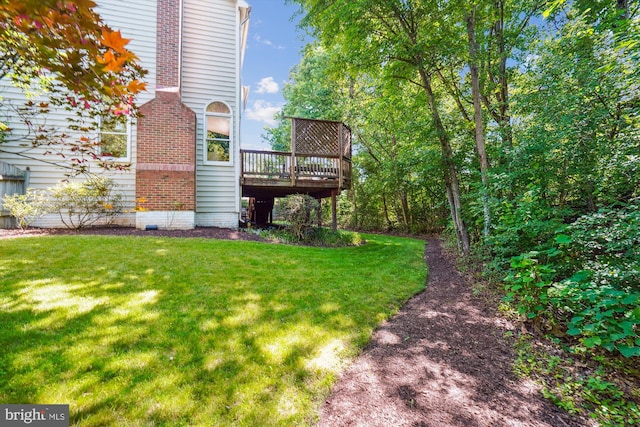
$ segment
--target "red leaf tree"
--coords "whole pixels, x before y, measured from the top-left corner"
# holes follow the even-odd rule
[[[95,148],[97,142],[85,136],[72,138],[71,134],[86,134],[96,129],[96,117],[108,115],[136,115],[135,96],[146,88],[142,79],[145,73],[136,55],[127,48],[129,40],[122,37],[120,32],[109,27],[94,10],[96,3],[91,0],[22,0],[18,2],[10,0],[0,0],[0,78],[9,79],[13,85],[28,90],[36,90],[46,94],[52,106],[71,112],[67,131],[44,126],[37,118],[43,118],[50,110],[49,104],[28,101],[19,107],[11,106],[14,114],[18,114],[29,130],[29,136],[20,136],[24,150],[19,153],[28,157],[27,150],[37,147],[46,147],[46,152],[59,154],[56,163],[62,163],[74,174],[86,172],[91,159],[101,161],[103,167],[123,167],[122,164],[103,162]],[[11,130],[0,121],[0,143],[11,139]],[[5,112],[9,106],[9,102],[2,102]]]

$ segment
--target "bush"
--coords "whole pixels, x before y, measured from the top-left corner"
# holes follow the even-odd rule
[[[324,247],[337,247],[358,246],[366,243],[365,239],[357,232],[341,230],[333,231],[327,228],[320,227],[308,229],[305,237],[304,244],[309,246]],[[299,239],[287,230],[274,227],[266,229],[253,228],[248,231],[259,236],[266,240],[278,243],[293,244],[300,243]]]
[[[81,182],[69,182],[61,183],[50,189],[52,196],[52,212],[57,212],[65,226],[77,229],[84,228],[99,222],[109,225],[123,210],[122,195],[116,192],[117,184],[111,179],[99,176],[91,176],[88,180]]]
[[[617,351],[627,357],[640,355],[640,257],[640,206],[637,200],[625,206],[604,208],[596,213],[582,216],[566,229],[567,234],[558,236],[560,247],[566,254],[563,267],[567,270],[550,292],[555,307],[570,316],[568,323],[568,333],[580,338],[585,347],[600,346],[610,351]]]
[[[601,209],[599,212],[582,216],[570,225],[550,243],[553,247],[544,251],[527,253],[511,259],[511,272],[506,279],[508,295],[506,299],[514,301],[520,313],[530,318],[542,318],[553,313],[556,321],[566,325],[568,334],[577,338],[583,347],[590,348],[599,347],[619,353],[626,357],[640,356],[640,206],[635,202],[625,206]]]
[[[317,200],[308,195],[295,194],[285,197],[282,204],[282,214],[286,222],[288,223],[287,228],[298,240],[305,240],[307,236],[307,231],[312,227],[314,218],[317,218],[317,211],[319,204]]]
[[[3,207],[14,217],[16,218],[18,226],[22,231],[29,227],[32,222],[36,219],[47,213],[48,205],[47,197],[43,191],[37,190],[32,188],[28,188],[25,194],[21,194],[5,195],[2,200]]]

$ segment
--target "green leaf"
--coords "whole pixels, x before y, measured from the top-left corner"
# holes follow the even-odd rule
[[[568,244],[572,242],[572,240],[571,236],[564,234],[560,234],[555,237],[555,242],[559,244]]]
[[[583,342],[584,345],[589,348],[592,348],[602,343],[601,338],[596,336],[597,337],[589,337],[584,339]]]
[[[591,276],[591,272],[590,272],[586,270],[580,270],[572,275],[568,280],[571,282],[578,283],[586,282],[589,278]]]
[[[618,324],[618,325],[625,333],[629,335],[633,335],[634,333],[634,328],[635,324],[632,322],[627,321],[623,321]]]
[[[546,10],[543,11],[543,16],[545,19],[549,17],[558,7],[565,3],[566,0],[554,0],[549,6]]]
[[[625,338],[629,335],[625,333],[611,333],[608,338],[612,341],[617,341]]]
[[[572,328],[567,330],[567,334],[573,336],[579,335],[581,334],[581,330],[576,328]]]
[[[618,346],[619,351],[623,356],[627,358],[631,357],[640,356],[640,347],[636,346],[635,347],[625,346]]]

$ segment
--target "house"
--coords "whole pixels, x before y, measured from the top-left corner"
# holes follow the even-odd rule
[[[126,172],[107,172],[117,183],[131,212],[142,199],[144,210],[122,216],[119,220],[123,225],[135,225],[141,228],[151,224],[169,228],[192,228],[197,225],[210,226],[237,227],[240,209],[239,158],[241,87],[240,74],[248,25],[250,8],[244,0],[98,0],[96,10],[112,28],[120,29],[124,37],[131,39],[129,48],[136,53],[147,72],[147,90],[137,98],[142,117],[132,123],[124,123],[100,129],[113,145],[108,148],[116,160],[132,164]],[[26,157],[10,153],[0,153],[0,161],[30,171],[29,187],[46,188],[65,178],[65,171],[54,164],[57,159],[43,156],[35,150]],[[23,93],[2,80],[0,90],[5,102],[23,99]],[[62,226],[56,216],[48,215],[34,225],[46,227]],[[64,114],[51,113],[47,118],[48,124],[65,123]],[[9,119],[10,126],[19,132],[22,123]],[[11,151],[11,146],[3,145],[4,151]]]
[[[112,28],[121,30],[123,37],[131,39],[129,47],[148,71],[146,78],[147,90],[138,97],[139,110],[142,116],[133,122],[102,123],[99,132],[102,154],[131,165],[127,170],[116,172],[103,172],[117,183],[129,212],[117,218],[118,224],[128,226],[186,229],[198,226],[238,227],[242,197],[251,198],[250,207],[257,207],[250,219],[264,223],[268,218],[274,198],[294,193],[307,193],[317,198],[332,197],[335,228],[335,199],[340,190],[351,187],[351,134],[348,127],[339,122],[293,119],[291,153],[256,152],[240,149],[240,117],[244,91],[240,77],[250,13],[249,5],[243,0],[98,0],[97,11]],[[20,147],[4,144],[0,161],[20,170],[29,170],[29,187],[46,189],[66,178],[66,171],[35,150],[26,157],[19,155]],[[0,93],[5,100],[25,100],[21,91],[0,80]],[[46,215],[33,225],[43,227],[62,227],[57,215]],[[48,124],[65,126],[65,112],[52,112],[47,115]],[[21,124],[17,120],[9,124],[19,133]]]

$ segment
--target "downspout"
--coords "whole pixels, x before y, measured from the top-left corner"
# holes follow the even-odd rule
[[[235,118],[236,122],[234,125],[236,132],[237,130],[235,139],[237,144],[236,152],[235,169],[236,182],[235,186],[236,190],[236,209],[238,216],[238,220],[240,220],[241,204],[241,200],[242,194],[240,185],[242,156],[241,158],[241,128],[240,124],[242,117],[243,106],[245,97],[241,76],[248,31],[248,25],[251,9],[245,0],[238,0],[237,7],[238,24],[236,28],[237,52],[236,68],[237,66],[236,87],[237,97]]]
[[[179,26],[179,34],[178,47],[179,51],[178,60],[178,88],[180,95],[180,99],[182,99],[182,80],[183,44],[184,15],[183,8],[183,0],[179,0],[179,20],[178,18]]]

